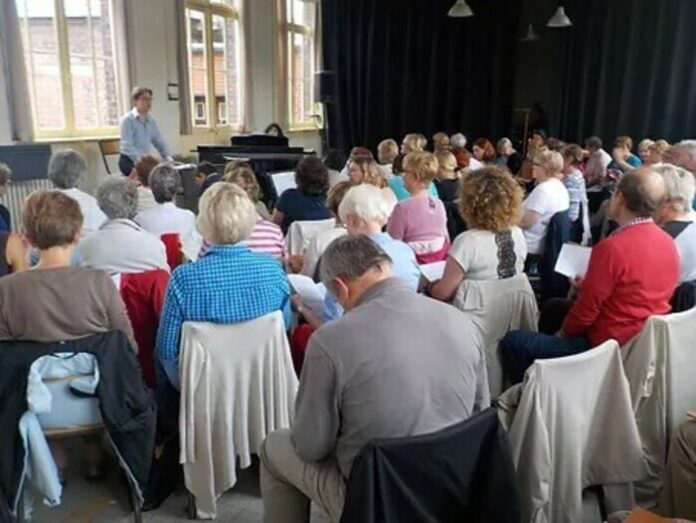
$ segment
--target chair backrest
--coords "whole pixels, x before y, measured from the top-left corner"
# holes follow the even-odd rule
[[[555,272],[556,263],[561,251],[563,244],[570,241],[571,237],[571,224],[568,212],[567,210],[555,214],[550,220],[544,242],[544,249],[540,266],[541,280],[541,293],[542,301],[547,299],[556,297],[561,298],[567,296],[570,286],[567,277]]]
[[[538,360],[528,369],[521,390],[521,397],[508,432],[522,496],[525,521],[542,521],[570,523],[582,520],[582,491],[589,486],[631,482],[641,479],[645,473],[638,429],[632,412],[628,383],[624,375],[618,343],[612,339],[600,346],[579,354],[556,359]],[[513,393],[512,389],[501,397],[501,404],[507,404],[508,396]]]
[[[160,269],[134,274],[122,274],[120,280],[120,293],[126,308],[134,333],[135,340],[138,346],[138,358],[144,380],[148,387],[154,390],[156,385],[154,357],[154,350],[156,337],[170,273]]]
[[[442,523],[469,521],[488,521],[500,523],[520,522],[519,495],[507,436],[492,408],[458,424],[434,433],[412,437],[371,441],[356,457],[350,475],[341,523],[374,523],[386,521],[435,521]]]
[[[504,391],[503,371],[499,349],[500,340],[511,330],[537,331],[539,314],[535,295],[526,274],[520,274],[512,278],[501,280],[479,281],[465,279],[455,294],[453,305],[463,311],[480,331],[484,342],[489,386],[492,400],[496,398]]]
[[[649,502],[657,499],[671,434],[685,419],[687,410],[693,409],[696,398],[696,359],[693,354],[696,343],[696,309],[691,309],[683,312],[649,318],[641,332],[622,349],[624,367],[629,383],[633,408],[640,433],[649,473],[648,480],[637,487],[636,492],[639,502]]]
[[[120,155],[120,139],[110,139],[108,140],[99,140],[98,144],[102,158],[104,163],[105,169],[107,173],[112,174],[112,170],[109,164],[107,157]]]
[[[181,398],[179,423],[181,451],[180,461],[184,466],[186,486],[195,497],[199,517],[215,516],[216,498],[236,483],[235,465],[238,456],[242,469],[251,464],[251,454],[256,452],[265,436],[272,431],[290,426],[298,383],[294,371],[281,311],[276,312],[247,322],[232,325],[186,322],[182,329],[180,359]]]
[[[295,255],[302,254],[309,244],[312,238],[321,232],[332,229],[335,225],[335,220],[333,219],[310,221],[296,221],[291,224],[286,235],[286,243],[289,255]]]

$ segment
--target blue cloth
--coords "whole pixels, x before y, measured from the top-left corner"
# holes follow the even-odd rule
[[[295,221],[312,221],[330,219],[331,215],[325,204],[326,200],[325,195],[307,195],[297,188],[289,189],[282,193],[275,206],[277,210],[283,214],[283,220],[281,226],[283,234],[286,234],[291,224]]]
[[[585,337],[575,338],[564,338],[535,332],[519,331],[511,331],[505,335],[501,343],[501,351],[504,373],[513,385],[522,382],[527,368],[537,359],[546,359],[567,356],[583,352],[591,348],[588,341]]]
[[[8,208],[0,203],[0,232],[9,232],[11,229],[11,215]]]
[[[625,161],[634,168],[641,167],[642,163],[641,159],[637,156],[631,153]],[[625,172],[616,162],[615,160],[612,160],[606,169],[615,169],[620,171]]]
[[[411,196],[407,189],[405,188],[404,181],[402,176],[394,176],[389,182],[389,186],[392,190],[396,196],[398,201],[405,200]],[[435,198],[439,198],[436,186],[432,182],[428,188],[428,194]]]
[[[155,349],[170,382],[178,389],[179,385],[178,367],[180,338],[182,324],[187,321],[231,324],[249,321],[278,310],[283,312],[286,325],[289,329],[291,319],[290,302],[290,286],[282,266],[272,257],[250,251],[247,247],[239,245],[214,245],[197,262],[180,266],[172,274],[166,293]]]
[[[143,119],[135,108],[122,117],[120,124],[120,153],[128,157],[135,162],[142,156],[150,154],[153,145],[163,158],[171,157],[172,153],[163,136],[160,131],[156,122],[152,116],[148,115]]]
[[[382,248],[389,256],[392,260],[392,270],[395,277],[399,278],[408,284],[414,291],[418,290],[421,273],[417,263],[414,251],[408,245],[401,241],[394,239],[388,233],[382,232],[369,237]]]

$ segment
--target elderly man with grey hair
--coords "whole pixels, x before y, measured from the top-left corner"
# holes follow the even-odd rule
[[[691,206],[696,190],[696,182],[693,175],[685,169],[669,164],[662,164],[652,168],[662,176],[665,184],[666,193],[665,198],[655,216],[655,222],[674,239],[680,259],[680,283],[696,280],[696,225],[694,221],[694,214],[691,210]]]
[[[196,260],[202,244],[202,239],[196,228],[196,218],[192,211],[179,208],[174,203],[180,184],[180,176],[177,170],[169,163],[161,163],[150,172],[149,183],[156,205],[152,208],[138,213],[135,217],[135,222],[147,231],[161,238],[163,235],[172,234],[178,235],[182,246],[182,250],[188,259]]]
[[[687,170],[696,176],[696,139],[689,140],[684,140],[673,145],[669,150],[667,154],[666,161],[667,162]]]
[[[418,294],[392,274],[390,257],[371,238],[361,235],[335,239],[322,256],[321,279],[349,313],[342,318],[324,325],[312,335],[304,362],[291,430],[272,432],[261,445],[261,485],[266,523],[309,523],[311,500],[322,507],[335,523],[340,520],[345,498],[345,484],[356,456],[365,445],[375,438],[397,438],[434,432],[462,421],[490,405],[487,378],[480,334],[468,318],[455,308]]]
[[[84,178],[87,172],[87,164],[85,158],[75,150],[68,149],[53,153],[48,166],[48,176],[55,188],[77,201],[79,205],[84,218],[84,223],[81,237],[86,238],[97,230],[106,221],[106,217],[99,207],[94,197],[78,188],[80,183]]]
[[[96,196],[100,208],[109,219],[93,234],[81,242],[80,249],[83,266],[105,270],[110,273],[131,274],[160,269],[169,272],[165,247],[159,238],[143,229],[133,221],[137,209],[138,199],[137,187],[125,177],[109,177],[99,186]]]
[[[5,197],[7,190],[7,186],[11,177],[12,171],[7,164],[0,162],[0,197]],[[0,232],[9,232],[11,229],[11,216],[8,208],[0,203]]]

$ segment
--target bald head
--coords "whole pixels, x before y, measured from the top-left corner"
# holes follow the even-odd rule
[[[659,209],[663,202],[666,195],[666,187],[663,177],[653,169],[648,167],[641,167],[625,174],[619,182],[616,188],[618,192],[622,195],[625,208],[628,212],[637,217],[651,217]]]

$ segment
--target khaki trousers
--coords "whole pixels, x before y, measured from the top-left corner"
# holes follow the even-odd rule
[[[272,433],[265,439],[260,448],[260,481],[264,507],[264,523],[310,523],[311,501],[324,509],[334,523],[339,523],[344,504],[346,484],[335,460],[329,459],[316,463],[306,463],[297,455],[292,444],[289,430],[280,430]]]
[[[663,478],[663,489],[661,495],[659,512],[665,516],[696,520],[696,421],[689,420],[679,426],[672,436],[669,451],[667,463]]]

